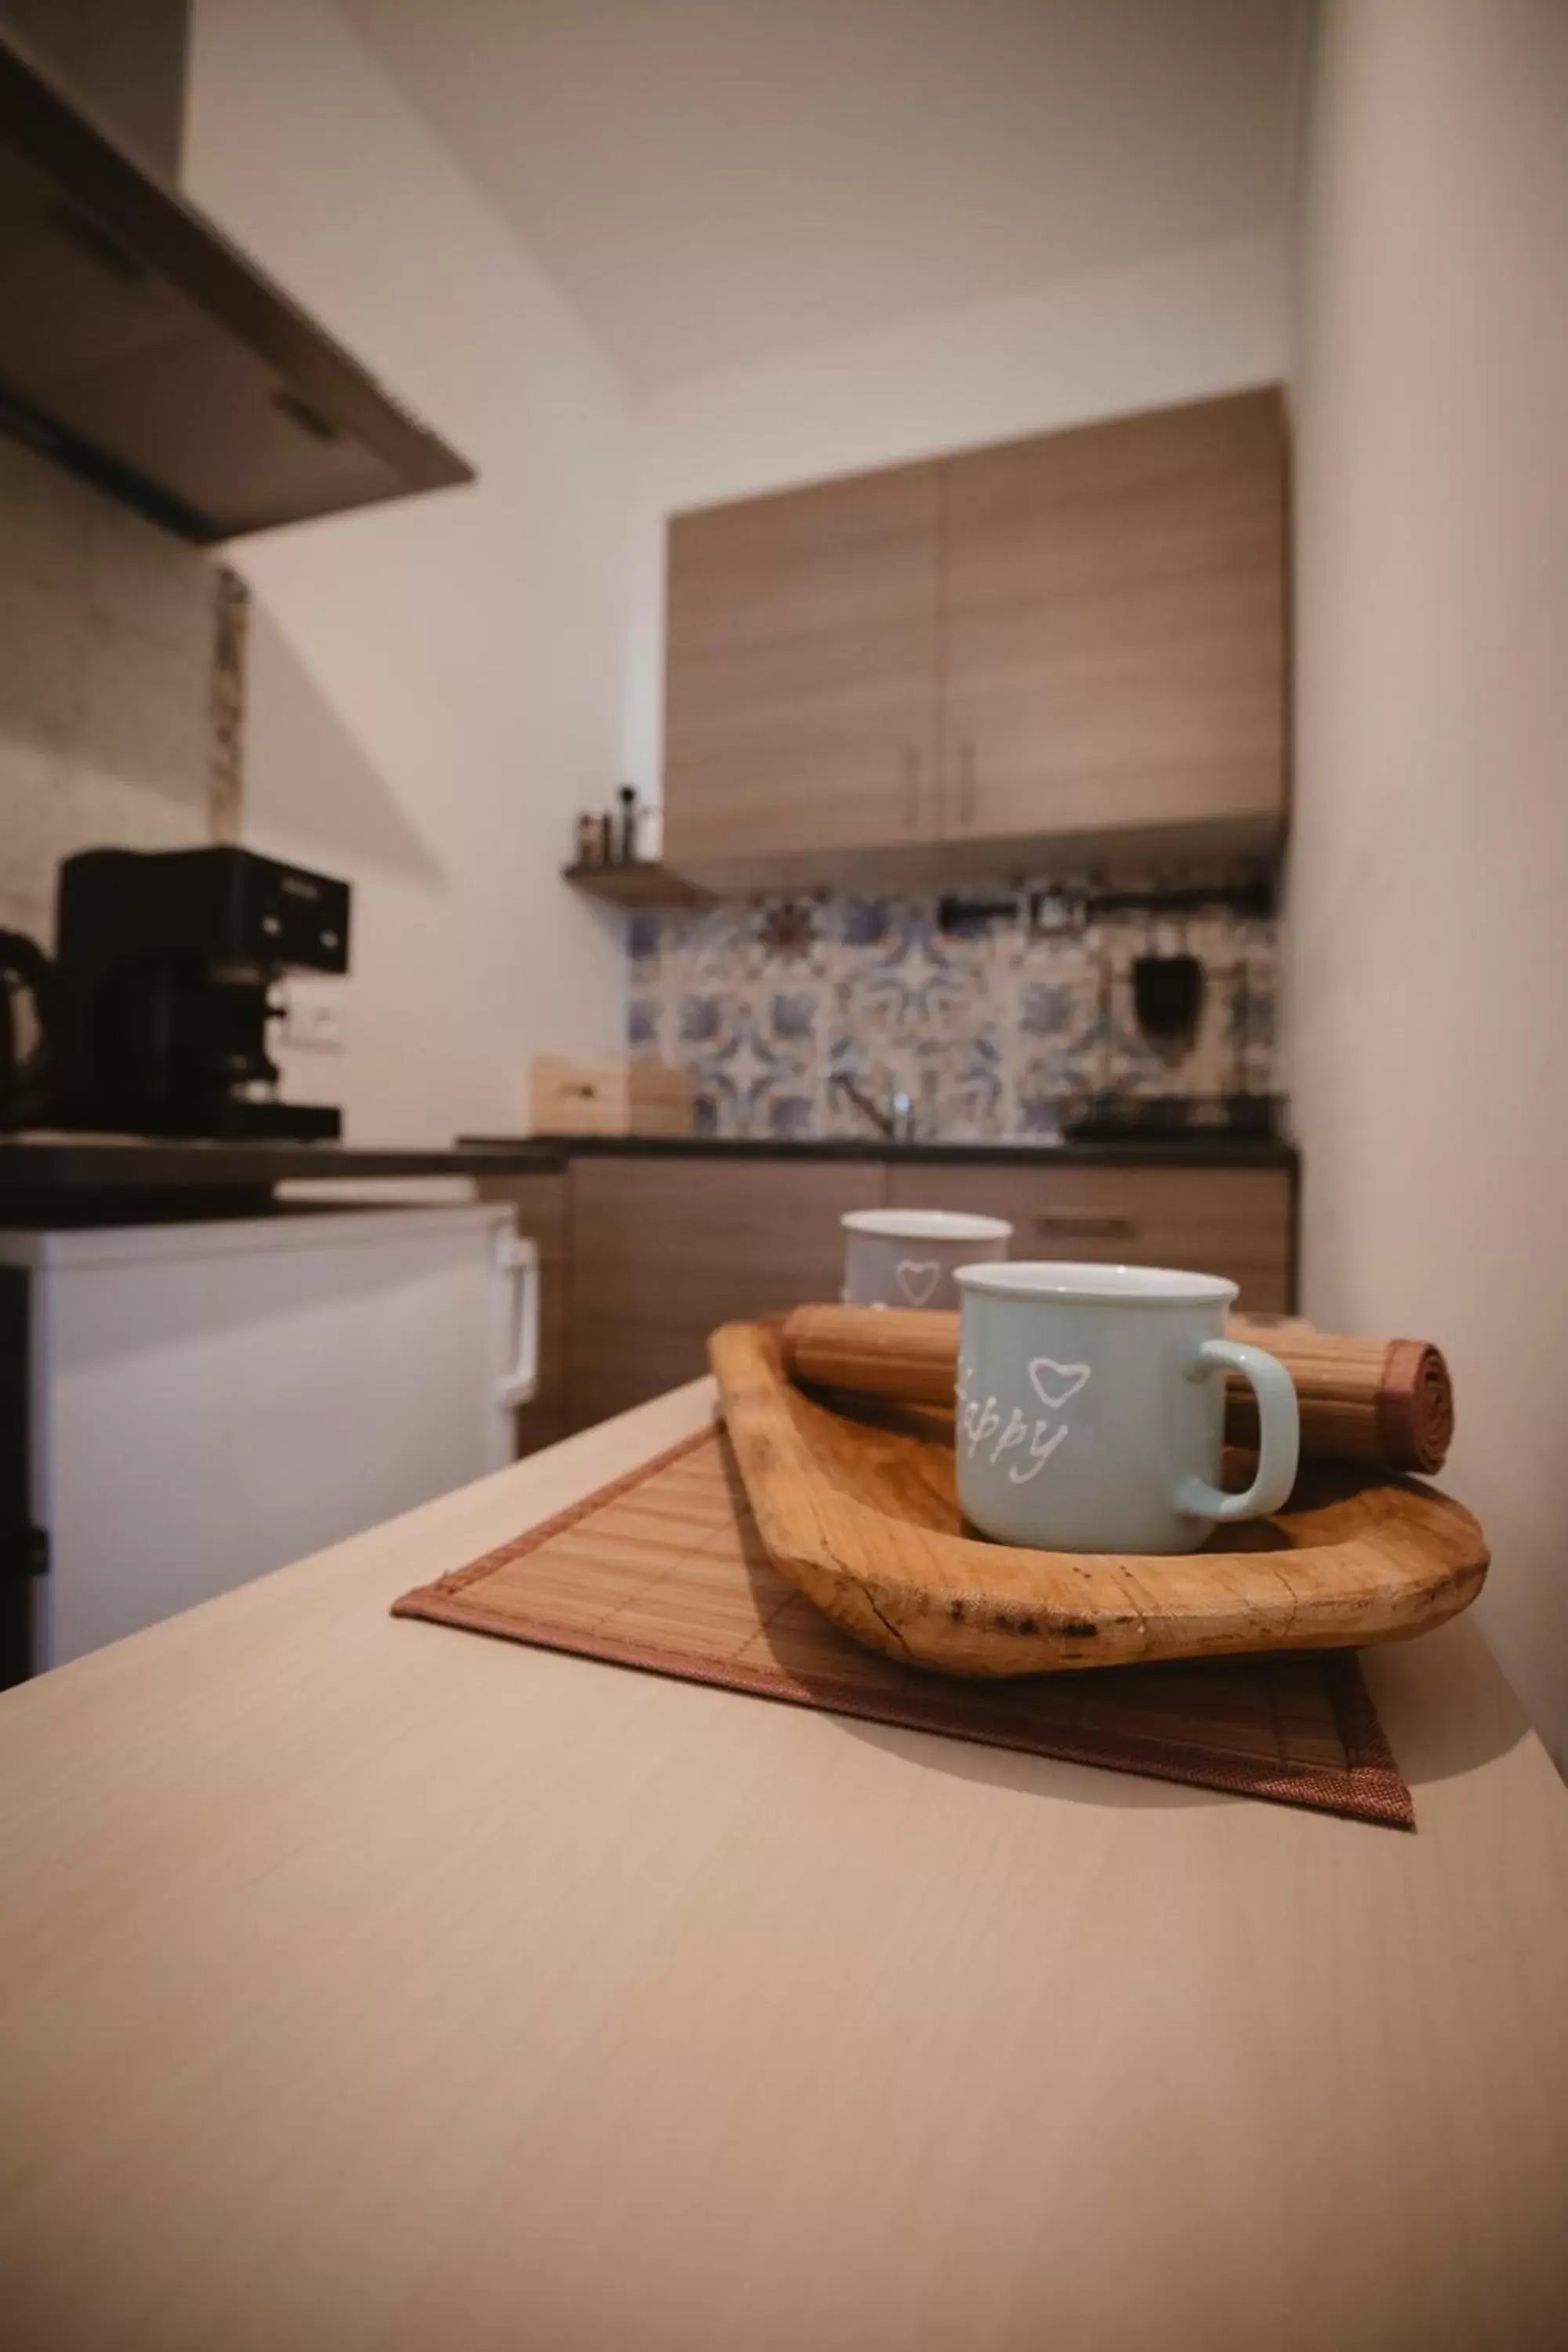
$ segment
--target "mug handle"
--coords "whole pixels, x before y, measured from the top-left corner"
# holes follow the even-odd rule
[[[1199,1343],[1185,1377],[1197,1381],[1219,1372],[1238,1371],[1253,1388],[1258,1410],[1259,1446],[1257,1472],[1251,1486],[1238,1494],[1228,1494],[1195,1475],[1185,1476],[1176,1488],[1175,1504],[1178,1510],[1218,1522],[1265,1516],[1279,1508],[1289,1497],[1296,1478],[1300,1451],[1300,1418],[1297,1396],[1291,1376],[1283,1364],[1260,1348],[1216,1337]]]

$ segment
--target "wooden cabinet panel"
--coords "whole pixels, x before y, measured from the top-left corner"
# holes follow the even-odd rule
[[[584,1427],[698,1375],[707,1368],[706,1336],[716,1324],[838,1295],[843,1263],[839,1218],[847,1209],[881,1205],[967,1209],[1009,1217],[1016,1228],[1013,1255],[1167,1264],[1225,1274],[1241,1285],[1241,1304],[1256,1311],[1283,1312],[1291,1306],[1292,1177],[1287,1169],[1075,1166],[883,1165],[874,1162],[724,1161],[655,1156],[574,1160],[570,1177],[571,1278],[566,1339],[565,1426]]]
[[[842,1278],[843,1240],[837,1220],[847,1210],[883,1203],[887,1171],[877,1162],[720,1161],[652,1156],[574,1160],[571,1173],[574,1261],[570,1330],[569,1405],[572,1426],[582,1428],[705,1371],[707,1334],[720,1322],[782,1310],[805,1299],[837,1297]]]
[[[889,1172],[889,1205],[906,1208],[940,1207],[1002,1216],[1016,1226],[1009,1255],[1020,1258],[1162,1265],[1226,1276],[1240,1286],[1239,1306],[1258,1312],[1286,1312],[1292,1305],[1292,1176],[1288,1169],[1084,1166],[987,1168],[967,1165],[946,1167],[894,1167]]]
[[[568,1181],[565,1171],[479,1178],[475,1185],[479,1199],[515,1207],[519,1233],[536,1241],[540,1259],[540,1381],[536,1399],[516,1413],[517,1454],[521,1457],[552,1444],[566,1433],[566,1345],[570,1260],[567,1214]]]
[[[1123,419],[955,457],[944,466],[943,729],[949,827],[957,836],[1092,835],[1202,824],[1277,824],[1284,811],[1284,436],[1280,394],[1270,389]]]
[[[896,844],[932,834],[937,675],[938,468],[922,464],[673,518],[668,530],[665,861],[677,868],[711,876],[754,860]]]
[[[1285,443],[1281,394],[1268,388],[676,517],[668,528],[665,856],[673,867],[716,885],[864,880],[888,877],[974,871],[1048,839],[1157,845],[1201,825],[1211,845],[1259,845],[1277,837],[1285,809]]]

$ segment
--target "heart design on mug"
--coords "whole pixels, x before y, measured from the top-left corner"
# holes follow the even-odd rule
[[[1091,1376],[1091,1367],[1084,1363],[1062,1364],[1052,1359],[1043,1356],[1028,1360],[1027,1370],[1029,1381],[1040,1402],[1049,1411],[1059,1411],[1085,1387]]]
[[[932,1296],[940,1280],[941,1267],[937,1261],[904,1261],[898,1262],[895,1272],[898,1287],[910,1306],[917,1308],[924,1306]]]

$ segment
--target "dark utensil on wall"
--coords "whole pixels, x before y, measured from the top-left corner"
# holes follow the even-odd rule
[[[1204,966],[1195,955],[1186,951],[1167,955],[1150,953],[1136,957],[1132,968],[1133,1009],[1142,1033],[1162,1055],[1176,1059],[1191,1048],[1202,1017],[1206,990]]]
[[[55,965],[37,944],[22,934],[0,930],[0,1131],[18,1129],[47,1117],[49,1077],[58,1045],[58,986]]]

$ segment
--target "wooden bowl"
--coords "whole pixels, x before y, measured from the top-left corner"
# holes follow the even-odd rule
[[[994,1544],[966,1535],[956,1500],[951,1417],[921,1411],[841,1409],[788,1381],[776,1328],[740,1323],[716,1330],[709,1344],[728,1430],[763,1543],[773,1565],[842,1628],[893,1658],[958,1675],[1003,1675],[1248,1652],[1354,1646],[1415,1635],[1463,1610],[1480,1591],[1489,1559],[1481,1528],[1469,1512],[1421,1482],[1347,1467],[1306,1465],[1287,1510],[1224,1530],[1200,1553],[1156,1557],[1058,1554]]]

